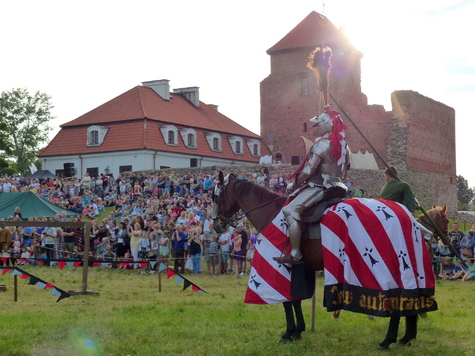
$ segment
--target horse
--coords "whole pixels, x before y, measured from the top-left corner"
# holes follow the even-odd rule
[[[281,210],[287,198],[276,194],[258,185],[243,179],[238,179],[230,173],[225,179],[223,173],[219,171],[219,181],[215,188],[213,218],[217,226],[221,220],[228,221],[233,221],[237,212],[241,210],[258,232],[264,230],[273,220]],[[301,338],[301,334],[305,329],[305,323],[301,308],[301,300],[291,300],[283,303],[287,322],[287,328],[280,341],[290,341]],[[305,267],[315,271],[324,269],[321,239],[302,239],[301,248]],[[390,344],[396,343],[400,320],[400,314],[394,313],[390,315],[390,321],[386,337],[379,345],[379,349],[388,349]],[[398,342],[409,346],[411,340],[415,339],[417,334],[417,315],[406,315],[406,333]],[[291,309],[294,308],[296,316],[296,323]],[[441,221],[447,221],[447,217],[441,217]]]

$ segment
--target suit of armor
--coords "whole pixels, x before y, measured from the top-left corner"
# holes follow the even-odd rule
[[[289,236],[292,248],[290,253],[291,259],[288,255],[273,259],[285,263],[298,263],[302,257],[300,250],[301,228],[299,221],[303,212],[323,199],[325,190],[335,187],[340,187],[347,190],[341,179],[345,174],[348,166],[349,158],[348,148],[344,139],[344,134],[342,131],[338,132],[343,138],[337,145],[331,141],[335,138],[334,121],[334,117],[337,116],[340,124],[340,128],[346,128],[342,123],[337,112],[328,110],[317,118],[313,118],[309,121],[316,127],[315,134],[317,138],[315,142],[307,154],[303,168],[296,173],[295,184],[296,189],[291,196],[293,198],[290,203],[283,208],[283,213],[286,218],[288,225]],[[335,147],[337,146],[337,153],[335,155]]]

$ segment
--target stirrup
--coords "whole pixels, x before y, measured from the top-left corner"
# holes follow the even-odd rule
[[[301,259],[297,259],[293,256],[290,254],[286,254],[286,255],[279,257],[273,257],[273,261],[274,260],[279,263],[294,264],[298,264],[302,263],[302,261]]]

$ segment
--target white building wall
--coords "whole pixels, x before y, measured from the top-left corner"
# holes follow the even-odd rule
[[[73,163],[76,170],[76,177],[82,177],[89,168],[98,168],[99,174],[104,173],[107,167],[115,178],[119,175],[119,167],[124,166],[132,166],[132,171],[151,170],[157,170],[161,167],[179,168],[190,167],[190,159],[196,158],[198,167],[207,167],[217,165],[247,164],[251,165],[256,163],[230,160],[211,157],[205,157],[198,155],[188,155],[166,152],[158,152],[148,150],[121,152],[102,153],[83,155],[70,155],[41,158],[43,169],[51,171],[54,175],[57,170],[64,170],[64,163]]]

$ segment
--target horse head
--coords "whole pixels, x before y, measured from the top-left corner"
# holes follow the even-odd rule
[[[218,177],[218,183],[215,187],[213,195],[213,209],[212,216],[214,229],[218,232],[221,230],[221,220],[233,226],[233,222],[235,219],[235,215],[239,208],[236,201],[232,200],[232,196],[227,192],[228,185],[231,181],[237,178],[232,174],[228,174],[225,178],[222,171],[220,171]]]
[[[447,206],[445,203],[443,207],[433,205],[431,209],[425,212],[445,236],[448,232],[448,225],[449,221],[447,217]],[[435,229],[430,221],[426,218],[424,214],[421,214],[417,219],[421,224],[432,232],[436,233]]]

